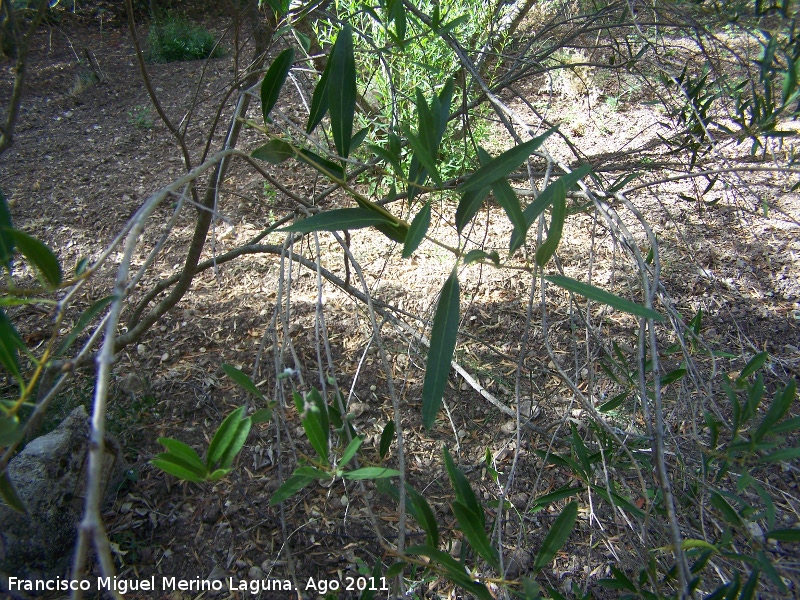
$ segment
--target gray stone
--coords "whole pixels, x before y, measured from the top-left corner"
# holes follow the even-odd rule
[[[90,422],[84,407],[80,406],[74,410],[55,430],[28,443],[22,451],[10,461],[7,472],[28,511],[28,515],[19,513],[4,504],[0,504],[0,589],[7,590],[9,576],[27,579],[56,579],[66,574],[72,557],[72,552],[84,506]],[[121,480],[127,468],[118,445],[110,436],[106,441],[106,450],[102,484],[106,492],[113,491]]]

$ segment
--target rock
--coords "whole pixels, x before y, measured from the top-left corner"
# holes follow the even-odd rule
[[[506,564],[507,565],[505,574],[508,579],[517,579],[521,576],[526,575],[529,573],[533,563],[533,559],[531,553],[524,549],[515,549],[507,559]]]
[[[0,504],[0,588],[7,590],[8,576],[28,579],[52,580],[65,575],[70,563],[78,526],[83,514],[88,456],[88,442],[90,422],[84,407],[80,406],[74,410],[55,430],[30,442],[8,465],[8,475],[28,511],[27,515],[19,513],[4,504]],[[113,491],[122,479],[127,468],[118,443],[109,437],[106,441],[106,457],[102,483],[106,493]]]

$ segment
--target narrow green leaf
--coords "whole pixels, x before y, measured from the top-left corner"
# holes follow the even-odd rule
[[[627,398],[627,392],[622,392],[610,400],[604,403],[598,407],[598,411],[603,413],[608,412],[622,405]]]
[[[11,214],[6,199],[0,189],[0,266],[4,266],[7,271],[11,272],[15,247],[14,237],[10,232],[13,228]]]
[[[770,434],[775,435],[779,435],[785,433],[789,433],[800,429],[800,417],[793,417],[795,418],[788,419],[781,422],[772,427],[769,431]]]
[[[772,402],[767,412],[760,423],[756,432],[753,437],[757,441],[762,439],[767,433],[771,433],[775,424],[782,419],[789,409],[794,401],[796,392],[796,382],[793,378],[784,388],[776,393]]]
[[[496,201],[504,210],[516,232],[526,228],[525,220],[520,203],[513,189],[506,179],[502,179],[495,182],[492,186],[492,190]]]
[[[485,531],[484,526],[479,516],[458,501],[452,503],[452,509],[461,529],[470,545],[480,556],[496,569],[499,569],[499,563],[496,551],[491,545]]]
[[[421,139],[410,131],[405,132],[409,143],[414,153],[414,156],[424,168],[426,173],[430,175],[436,184],[441,187],[442,181],[437,170],[434,155],[431,155],[429,150]],[[418,190],[418,186],[424,182],[424,177],[418,175],[413,182],[418,185],[413,187]],[[410,184],[409,189],[413,186]]]
[[[262,408],[255,411],[250,417],[252,423],[255,424],[267,422],[272,419],[272,411],[268,408]]]
[[[295,402],[299,412],[303,415],[302,424],[309,442],[325,464],[329,463],[329,421],[326,407],[318,391],[314,387],[302,397],[294,391]]]
[[[340,469],[345,467],[349,462],[353,458],[363,442],[364,438],[363,436],[358,436],[353,438],[343,452],[338,465]]]
[[[51,249],[39,240],[19,230],[4,228],[0,228],[10,233],[14,240],[17,248],[40,273],[46,282],[52,286],[56,286],[62,282],[62,273],[60,264],[57,258]]]
[[[0,496],[7,505],[18,512],[26,514],[27,510],[14,485],[8,476],[7,471],[3,471],[0,475]]]
[[[480,249],[475,249],[470,251],[461,258],[464,265],[468,265],[479,261],[490,260],[498,267],[500,262],[499,254],[495,251],[488,253]]]
[[[329,107],[328,94],[328,82],[332,65],[332,61],[328,60],[327,64],[313,93],[311,105],[306,127],[306,133],[311,133],[322,120],[327,112]]]
[[[249,434],[252,424],[252,420],[248,417],[241,420],[235,434],[228,445],[224,449],[219,461],[219,467],[225,469],[229,468],[232,464],[235,458],[241,450]],[[217,465],[212,464],[211,468]]]
[[[496,157],[473,173],[460,187],[462,192],[472,189],[476,190],[491,186],[496,181],[506,177],[512,172],[534,152],[552,134],[555,129],[550,129],[542,135],[510,149]]]
[[[446,569],[446,578],[460,586],[466,591],[482,600],[494,600],[494,596],[489,591],[485,585],[474,581],[466,571],[464,565],[457,561],[448,554],[435,548],[425,545],[407,547],[406,554],[425,556]]]
[[[460,304],[460,290],[456,271],[454,269],[443,286],[438,303],[430,338],[430,346],[426,363],[426,369],[423,387],[422,400],[423,422],[427,430],[432,427],[440,408],[448,376],[450,371],[452,358],[456,343],[458,331]]]
[[[678,368],[666,374],[660,378],[660,385],[665,386],[671,384],[680,380],[684,378],[688,370],[684,368]]]
[[[737,378],[737,382],[743,381],[748,377],[763,367],[768,357],[768,352],[763,352],[754,356],[742,370]]]
[[[395,424],[393,420],[389,420],[384,427],[380,438],[379,447],[379,455],[381,459],[384,459],[388,453],[395,436]]]
[[[316,231],[330,231],[353,230],[359,229],[380,224],[393,224],[390,220],[375,212],[364,208],[346,208],[329,210],[298,221],[287,227],[277,230],[282,231],[306,233]]]
[[[611,185],[606,191],[609,194],[613,194],[618,191],[624,188],[627,184],[636,179],[640,178],[642,174],[641,172],[635,172],[631,173],[625,174],[619,176]]]
[[[443,446],[443,453],[446,469],[450,478],[456,497],[456,501],[464,506],[476,515],[480,520],[481,524],[485,529],[485,514],[466,477],[462,471],[458,469],[454,462],[447,446]]]
[[[256,159],[265,161],[271,164],[279,164],[295,156],[294,150],[290,144],[278,139],[271,139],[265,144],[254,150],[250,156]]]
[[[759,463],[788,462],[797,459],[800,455],[800,448],[796,447],[792,448],[787,448],[780,450],[778,450],[772,453],[762,457],[756,461]]]
[[[175,439],[162,437],[156,440],[168,450],[168,454],[179,458],[183,460],[188,464],[192,464],[196,466],[196,471],[199,475],[205,473],[206,469],[205,465],[195,450],[186,444]]]
[[[219,468],[207,475],[206,480],[213,482],[218,481],[231,472],[232,469],[228,468]]]
[[[512,236],[511,253],[515,252],[524,242],[528,230],[535,220],[554,202],[555,194],[561,191],[561,186],[555,186],[555,181],[544,189],[535,201],[526,207],[523,212],[526,224],[524,230],[515,230]],[[558,181],[562,182],[563,186],[565,192],[573,188],[579,180],[588,174],[592,168],[590,164],[582,165],[571,172],[562,176]]]
[[[606,304],[616,309],[633,315],[658,321],[664,321],[664,317],[655,311],[633,302],[627,300],[596,287],[565,276],[551,275],[543,278],[558,286],[603,304]]]
[[[581,486],[573,487],[567,485],[553,492],[537,497],[531,505],[531,512],[537,512],[543,509],[547,506],[553,503],[573,496],[583,492],[585,488]]]
[[[577,517],[578,507],[577,502],[573,501],[566,505],[559,516],[552,525],[538,552],[533,565],[533,570],[538,571],[551,562],[566,541],[573,529]]]
[[[330,74],[332,85],[328,86],[328,97],[332,132],[335,146],[339,155],[344,158],[348,157],[351,145],[356,101],[356,74],[351,25],[345,25],[339,33],[332,49],[330,57],[331,67]]]
[[[546,239],[536,251],[535,260],[538,265],[542,268],[548,262],[555,252],[562,237],[563,227],[566,215],[566,189],[562,180],[560,179],[554,183],[553,200],[550,225]]]
[[[397,37],[398,45],[402,48],[404,44],[407,27],[407,23],[405,7],[402,0],[390,0],[387,11],[390,19],[395,22],[395,32]]]
[[[741,517],[737,511],[733,508],[723,496],[716,492],[712,492],[710,496],[710,502],[722,515],[726,523],[733,526],[744,527]]]
[[[391,579],[403,573],[407,563],[403,561],[399,561],[391,565],[387,570],[385,576],[387,579]]]
[[[17,351],[26,347],[15,328],[4,311],[0,308],[0,364],[10,372],[22,386],[23,380],[18,361]]]
[[[107,296],[95,302],[82,313],[78,320],[64,340],[63,340],[54,353],[54,358],[63,355],[75,341],[88,325],[114,298],[114,296]]]
[[[209,470],[216,466],[236,436],[240,424],[244,416],[245,408],[246,407],[242,406],[232,412],[224,420],[216,432],[209,446],[206,462],[206,465]]]
[[[365,127],[354,133],[351,139],[351,150],[354,150],[359,147],[369,133],[369,127]]]
[[[333,163],[306,149],[296,149],[296,156],[297,159],[311,166],[319,171],[327,177],[340,180],[343,180],[345,175],[343,167],[339,164]]]
[[[376,479],[400,476],[400,472],[394,469],[379,467],[364,467],[356,470],[345,472],[342,477],[349,480],[363,480]]]
[[[302,466],[295,469],[294,475],[306,477],[309,477],[320,480],[327,480],[332,479],[332,475],[329,473],[320,469],[310,466]]]
[[[792,528],[780,529],[770,531],[766,534],[766,538],[784,542],[800,542],[800,529]]]
[[[290,2],[287,0],[264,0],[273,10],[276,14],[276,16],[281,17],[288,12]]]
[[[388,150],[373,144],[368,144],[367,148],[378,157],[384,160],[391,166],[395,173],[399,178],[403,178],[404,176],[399,156],[393,154]]]
[[[263,79],[260,92],[262,108],[262,112],[265,124],[271,122],[268,115],[278,100],[281,91],[294,60],[294,49],[290,47],[281,52],[272,63]]]
[[[153,459],[149,461],[152,465],[169,474],[183,480],[198,483],[205,480],[207,473],[204,468],[203,473],[198,472],[194,464],[188,463],[177,457],[168,453],[161,453]]]
[[[439,540],[438,524],[435,515],[425,497],[419,493],[408,484],[406,484],[406,496],[411,500],[411,504],[414,508],[414,517],[426,533],[426,540],[431,547],[438,548]]]
[[[5,447],[20,438],[22,432],[19,428],[19,418],[17,415],[7,416],[0,410],[0,447]]]
[[[758,581],[760,577],[760,571],[758,568],[754,568],[751,573],[748,579],[742,587],[738,600],[753,600],[755,597],[756,591],[758,587]]]
[[[249,376],[237,368],[224,362],[221,367],[228,377],[238,385],[258,398],[265,400],[263,395],[256,386]]]
[[[295,473],[277,489],[270,499],[269,504],[271,506],[281,503],[311,483],[316,480],[316,478],[303,475],[299,475]]]
[[[403,259],[411,256],[424,238],[430,225],[431,219],[431,202],[429,200],[416,215],[411,223],[407,233],[402,254]]]
[[[456,212],[455,218],[458,234],[462,233],[467,224],[471,221],[482,205],[490,190],[489,186],[484,188],[469,190],[462,193]]]

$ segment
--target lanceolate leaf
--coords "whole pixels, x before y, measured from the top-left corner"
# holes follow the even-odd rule
[[[334,209],[320,213],[296,222],[278,231],[284,231],[306,233],[314,231],[332,231],[353,230],[384,223],[393,223],[389,219],[373,211],[363,208],[349,208],[345,209]]]
[[[290,158],[295,156],[292,146],[281,140],[273,139],[256,149],[251,153],[251,157],[273,164],[279,164]]]
[[[195,450],[186,444],[175,439],[169,438],[158,438],[157,441],[167,449],[169,454],[184,460],[188,463],[194,464],[197,468],[197,472],[201,474],[205,472],[205,465]]]
[[[387,455],[395,436],[395,424],[393,420],[388,420],[381,435],[379,445],[379,455],[382,460]]]
[[[477,516],[480,520],[482,527],[485,527],[485,514],[474,493],[465,475],[455,464],[451,456],[447,447],[445,445],[443,453],[445,461],[445,465],[456,495],[456,501],[463,505]]]
[[[301,413],[304,413],[302,424],[310,443],[325,464],[329,462],[329,450],[328,446],[329,434],[329,422],[327,414],[327,409],[321,401],[321,397],[316,389],[312,388],[307,394],[306,392],[304,399],[295,392],[295,403]],[[300,398],[299,405],[297,399]]]
[[[432,155],[429,149],[421,138],[409,131],[407,131],[407,137],[410,145],[414,153],[414,156],[424,168],[424,173],[429,173],[437,185],[441,186],[442,182],[435,164],[435,155]],[[413,187],[418,190],[418,186],[424,183],[424,175],[421,174],[416,177],[414,182],[417,186],[408,186]]]
[[[199,468],[195,463],[187,461],[170,453],[161,453],[150,461],[152,465],[180,479],[193,482],[201,482],[205,480],[207,473],[205,468]]]
[[[512,148],[496,157],[473,173],[460,187],[463,192],[473,189],[479,189],[490,186],[499,179],[505,178],[512,172],[538,148],[555,129],[551,129],[540,136]]]
[[[518,199],[516,194],[507,180],[502,179],[495,182],[492,186],[492,191],[497,202],[504,210],[510,221],[514,227],[514,231],[524,230],[526,227],[525,219]],[[510,242],[509,247],[512,247]]]
[[[280,92],[294,60],[294,48],[287,48],[278,55],[273,62],[267,72],[262,82],[261,91],[262,113],[266,124],[270,122],[269,113],[279,98]]]
[[[566,541],[573,529],[577,516],[578,507],[577,502],[572,501],[562,511],[551,527],[536,556],[533,566],[533,570],[539,570],[551,562]]]
[[[537,199],[525,208],[523,212],[525,219],[525,230],[515,230],[512,236],[511,253],[515,252],[523,243],[528,230],[533,223],[554,201],[554,195],[560,192],[562,188],[555,186],[555,182],[544,189]],[[558,181],[563,183],[563,189],[565,193],[577,184],[577,182],[591,171],[591,165],[582,165],[571,172],[561,177]]]
[[[542,267],[548,262],[555,252],[562,237],[563,227],[566,215],[566,191],[563,181],[560,179],[553,184],[555,188],[553,196],[553,204],[550,225],[547,238],[536,251],[535,260],[538,265]]]
[[[228,377],[240,386],[258,398],[263,400],[265,399],[263,395],[250,378],[244,372],[229,364],[222,364],[222,368]]]
[[[61,343],[55,352],[54,357],[62,355],[85,329],[95,316],[100,312],[113,300],[114,296],[106,296],[93,304],[82,313],[77,322],[65,339]]]
[[[365,467],[351,471],[343,473],[343,478],[350,480],[363,480],[384,478],[400,476],[400,472],[394,469],[379,467]]]
[[[356,75],[352,36],[352,30],[349,25],[345,25],[338,35],[330,55],[331,67],[331,84],[328,88],[328,94],[332,133],[338,154],[342,157],[347,158],[350,150],[356,101]]]
[[[340,179],[344,179],[344,170],[342,166],[327,160],[308,150],[302,149],[297,149],[297,159],[315,168],[328,177]]]
[[[390,150],[387,150],[379,146],[368,143],[367,148],[380,158],[387,162],[392,168],[398,177],[403,178],[403,172],[399,156],[392,154]]]
[[[222,423],[215,434],[209,447],[206,464],[209,469],[214,468],[237,437],[237,432],[244,416],[245,408],[246,407],[242,406],[232,412]]]
[[[465,535],[470,545],[473,549],[491,565],[496,569],[500,569],[497,555],[487,536],[481,518],[458,501],[452,503],[452,509],[462,531]]]
[[[57,286],[62,281],[62,274],[61,267],[55,255],[50,248],[37,239],[21,231],[12,229],[4,229],[4,231],[10,232],[13,237],[18,249],[41,274],[46,282],[53,286]]]
[[[429,545],[435,548],[438,547],[439,541],[438,523],[434,514],[430,506],[425,497],[412,488],[410,485],[406,484],[406,496],[411,500],[411,504],[415,509],[413,515],[420,525],[426,531],[426,539]]]
[[[282,502],[292,496],[318,478],[311,476],[301,475],[296,472],[282,485],[277,489],[270,499],[269,504],[273,506]]]
[[[431,203],[429,200],[417,214],[410,225],[406,238],[402,254],[403,259],[411,256],[424,238],[430,225],[431,217]]]
[[[246,441],[252,426],[251,418],[247,417],[240,421],[239,425],[227,446],[224,448],[222,456],[220,457],[219,466],[223,469],[228,469],[232,464],[237,454],[240,452]],[[212,464],[210,468],[215,467]]]
[[[407,549],[407,554],[425,556],[442,566],[445,570],[447,578],[481,600],[494,600],[494,596],[489,591],[484,584],[475,582],[466,571],[464,565],[453,558],[447,553],[426,545],[421,546],[414,546]]]
[[[23,381],[18,361],[17,351],[25,347],[24,344],[15,328],[2,309],[0,309],[0,364],[8,370],[22,385]]]
[[[462,233],[467,224],[471,221],[482,205],[490,190],[489,186],[484,188],[470,190],[463,192],[457,208],[455,219],[458,233]]]
[[[5,267],[6,270],[11,271],[15,246],[14,239],[10,232],[13,227],[10,211],[6,199],[0,190],[0,266]]]
[[[460,289],[456,272],[454,269],[442,289],[432,327],[422,397],[423,424],[429,430],[433,425],[441,404],[444,391],[451,366],[452,358],[456,343],[458,330],[460,305]]]
[[[25,506],[9,477],[7,471],[3,471],[0,475],[0,496],[6,504],[15,510],[21,513],[28,513]]]
[[[636,303],[627,300],[596,287],[565,276],[551,275],[553,276],[545,276],[545,279],[558,286],[601,303],[606,304],[618,310],[637,316],[655,320],[656,321],[664,321],[664,317],[655,311]]]
[[[353,458],[363,442],[364,438],[363,436],[358,436],[353,438],[344,451],[339,461],[339,468],[343,468]]]
[[[329,107],[328,94],[328,82],[332,63],[329,59],[313,93],[311,106],[306,128],[306,133],[311,133],[322,120],[327,112]]]

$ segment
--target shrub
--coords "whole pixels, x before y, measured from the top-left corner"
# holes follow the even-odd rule
[[[213,35],[205,28],[191,23],[183,17],[171,13],[153,22],[148,37],[149,54],[148,58],[153,62],[167,62],[213,58],[222,56],[222,49],[217,45]]]

